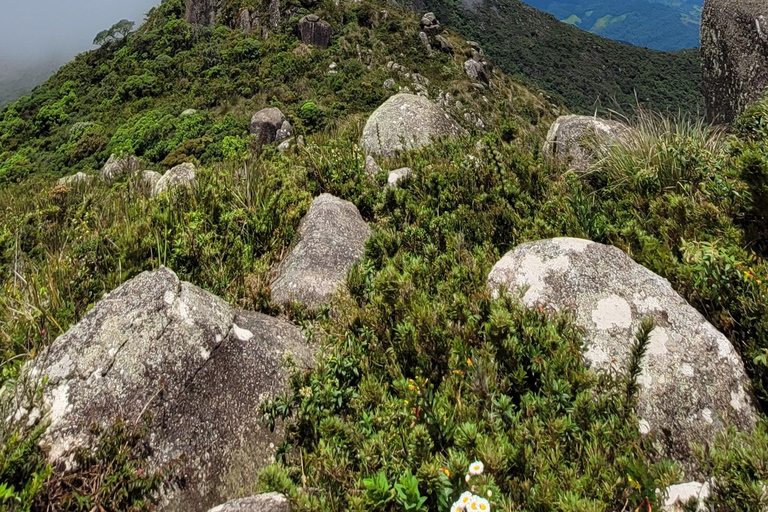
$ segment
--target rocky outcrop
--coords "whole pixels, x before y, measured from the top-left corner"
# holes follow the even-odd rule
[[[454,50],[453,46],[443,35],[438,35],[434,38],[437,45],[440,50],[446,53],[453,54]]]
[[[106,181],[111,181],[125,174],[133,174],[139,170],[140,162],[134,155],[128,155],[124,157],[119,157],[114,154],[112,154],[100,172],[100,177]]]
[[[706,0],[702,15],[701,38],[707,117],[710,122],[730,123],[749,105],[763,96],[768,85],[768,3],[764,0]]]
[[[615,121],[600,119],[596,117],[588,116],[569,115],[560,117],[552,124],[542,151],[545,157],[557,165],[566,165],[571,171],[582,172],[588,170],[595,160],[595,148],[600,145],[605,145],[613,143],[630,133],[630,128],[626,125]]]
[[[490,84],[490,74],[485,64],[473,59],[468,59],[464,64],[464,68],[467,75],[473,80],[482,83],[486,85]]]
[[[257,112],[252,118],[250,126],[250,131],[255,137],[260,145],[265,145],[277,142],[281,142],[291,136],[291,126],[282,112],[278,108],[270,107]]]
[[[82,172],[77,173],[69,176],[63,177],[57,180],[57,185],[74,186],[81,184],[86,183],[91,180],[89,176]]]
[[[311,310],[316,309],[327,303],[344,283],[349,269],[364,257],[365,245],[372,232],[361,216],[355,205],[328,194],[323,194],[314,200],[300,225],[296,244],[282,263],[277,276],[271,286],[273,300],[284,305],[296,302]]]
[[[369,154],[375,155],[390,156],[402,151],[422,147],[429,144],[436,138],[449,138],[461,136],[465,133],[459,124],[439,107],[424,97],[411,94],[398,94],[391,97],[372,114],[365,125],[360,143],[362,148]]]
[[[495,292],[504,289],[522,294],[522,302],[527,306],[574,312],[576,323],[585,331],[586,361],[595,368],[624,372],[634,338],[643,319],[651,318],[655,323],[639,380],[638,415],[640,419],[639,429],[643,434],[654,433],[664,455],[681,462],[694,477],[700,476],[697,462],[691,452],[690,443],[706,444],[729,423],[749,431],[757,419],[749,388],[749,382],[739,355],[726,337],[715,329],[704,317],[677,294],[666,280],[637,264],[617,248],[579,239],[562,238],[523,244],[506,254],[493,268],[488,279],[488,287]]]
[[[283,391],[288,378],[281,361],[290,356],[300,367],[312,364],[312,353],[302,334],[290,323],[257,313],[237,311],[216,296],[181,280],[171,271],[163,268],[137,276],[107,295],[78,322],[28,365],[24,371],[35,381],[50,378],[42,394],[50,423],[43,440],[52,463],[67,461],[76,447],[89,447],[94,441],[91,425],[107,428],[117,420],[138,421],[146,411],[152,414],[146,439],[151,453],[150,464],[157,469],[177,460],[180,484],[161,495],[161,511],[204,511],[237,495],[240,489],[256,480],[257,470],[273,460],[276,446],[282,439],[280,426],[272,433],[261,421],[260,405]]]
[[[162,194],[172,189],[182,187],[190,187],[195,183],[196,168],[194,164],[189,163],[185,163],[174,167],[168,171],[160,178],[156,182],[152,190],[152,195],[154,196]],[[145,174],[143,178],[152,180],[154,176]]]
[[[298,25],[301,42],[308,45],[312,45],[318,48],[324,49],[329,47],[332,42],[333,29],[329,23],[321,19],[312,13],[301,18]]]
[[[399,182],[412,174],[412,169],[407,167],[391,171],[388,176],[388,187],[396,187]]]
[[[207,512],[290,512],[291,508],[289,503],[285,496],[274,492],[230,501],[211,509]]]
[[[186,0],[186,7],[185,18],[187,22],[196,25],[202,25],[206,26],[215,24],[221,5],[221,0]]]
[[[443,31],[443,29],[436,17],[434,13],[430,12],[423,15],[420,24],[423,31],[430,35],[434,35],[438,34]]]

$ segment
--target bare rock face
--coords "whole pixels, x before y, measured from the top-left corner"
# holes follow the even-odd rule
[[[434,13],[428,12],[422,16],[420,23],[422,30],[428,34],[433,35],[439,34],[443,29],[439,22]]]
[[[160,178],[156,182],[152,190],[152,195],[154,196],[162,194],[174,188],[185,187],[190,187],[195,183],[196,168],[194,164],[189,163],[185,163],[174,167],[168,171]],[[144,175],[144,178],[153,179],[153,175]]]
[[[667,457],[681,462],[691,476],[698,477],[700,470],[690,448],[691,443],[706,444],[729,423],[748,431],[756,422],[756,412],[742,361],[728,339],[674,291],[668,282],[635,262],[617,248],[579,239],[561,238],[523,244],[506,254],[489,273],[488,286],[494,292],[505,289],[522,293],[522,301],[526,306],[574,312],[576,324],[585,330],[586,361],[596,369],[625,371],[634,338],[643,319],[651,317],[655,323],[639,383],[638,412],[641,434],[654,433]]]
[[[464,62],[464,67],[466,74],[473,80],[488,85],[490,82],[490,74],[488,69],[485,64],[474,59],[470,59]]]
[[[146,410],[152,413],[147,441],[153,455],[150,462],[157,467],[180,460],[181,486],[163,492],[159,509],[166,511],[202,512],[237,495],[239,490],[254,481],[258,470],[272,461],[275,446],[281,441],[281,428],[272,433],[261,421],[260,404],[284,391],[288,376],[280,363],[289,356],[301,367],[312,363],[312,352],[301,333],[289,323],[257,313],[237,311],[215,296],[179,279],[171,270],[163,269],[143,273],[106,295],[83,319],[55,341],[48,350],[29,363],[25,370],[36,382],[48,376],[50,380],[44,390],[44,401],[51,424],[44,437],[52,463],[67,462],[74,448],[91,446],[94,441],[89,426],[93,424],[106,428],[119,419],[136,422]]]
[[[140,163],[136,156],[130,155],[120,158],[113,154],[108,160],[101,170],[100,175],[101,179],[107,181],[111,181],[124,174],[132,174],[138,171]]]
[[[627,125],[614,121],[588,116],[569,115],[559,117],[550,128],[543,149],[544,156],[554,163],[560,165],[567,165],[569,169],[578,172],[586,172],[594,162],[595,152],[595,146],[612,143],[629,133],[631,129]]]
[[[252,118],[250,126],[250,132],[255,135],[260,145],[265,145],[284,140],[291,136],[291,127],[283,113],[278,108],[270,107],[257,112]]]
[[[295,301],[312,310],[326,304],[344,283],[349,269],[364,257],[365,244],[372,233],[354,204],[340,199],[329,194],[323,194],[314,200],[299,227],[298,241],[281,265],[278,275],[272,285],[272,297],[277,303],[288,304]]]
[[[706,0],[702,13],[701,36],[705,93],[708,121],[719,123],[730,123],[748,106],[762,97],[768,84],[768,3],[764,0]]]
[[[362,148],[370,155],[391,156],[399,152],[428,145],[436,138],[453,138],[463,135],[465,132],[458,123],[439,107],[426,98],[418,95],[401,93],[391,97],[372,114],[365,125],[360,143]]]
[[[215,24],[217,16],[221,7],[221,0],[186,0],[186,7],[185,18],[190,24],[207,26]]]
[[[301,42],[308,45],[312,45],[318,48],[324,49],[330,47],[332,40],[333,30],[330,24],[312,13],[301,18],[298,25]]]
[[[273,492],[241,499],[233,500],[209,510],[208,512],[290,512],[291,509],[289,501],[281,494]]]

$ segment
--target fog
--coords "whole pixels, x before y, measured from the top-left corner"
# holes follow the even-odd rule
[[[98,32],[125,18],[135,21],[138,25],[144,20],[144,14],[161,0],[0,0],[0,77],[9,75],[38,67],[49,68],[54,64],[60,65],[65,63],[78,53],[94,48],[91,41]]]

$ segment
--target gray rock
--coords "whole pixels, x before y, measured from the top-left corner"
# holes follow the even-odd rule
[[[762,97],[768,85],[768,3],[764,0],[706,0],[703,9],[701,27],[701,42],[703,58],[703,70],[707,117],[710,122],[730,123],[748,106]]]
[[[181,116],[189,116],[193,115],[197,113],[197,110],[195,109],[185,109],[181,114]]]
[[[545,157],[557,165],[567,165],[569,169],[578,172],[585,172],[594,163],[596,146],[613,144],[630,133],[631,129],[626,125],[622,123],[590,116],[567,115],[559,117],[550,128],[542,151]]]
[[[467,75],[473,80],[488,85],[490,82],[490,74],[485,64],[474,59],[468,59],[464,64],[464,68]]]
[[[210,509],[208,512],[290,512],[291,509],[289,501],[281,494],[273,492],[245,498],[234,500]]]
[[[292,126],[287,120],[282,122],[280,129],[276,133],[275,138],[275,142],[280,142],[285,140],[291,138],[292,134]]]
[[[81,184],[89,182],[91,178],[83,172],[79,172],[69,176],[63,177],[57,180],[57,185],[75,186]]]
[[[328,194],[323,194],[314,200],[299,227],[297,242],[280,267],[277,278],[272,284],[272,297],[276,302],[286,305],[294,301],[301,304],[310,310],[314,310],[327,303],[340,287],[344,285],[349,269],[361,260],[364,254],[365,244],[372,232],[361,216],[355,205]]]
[[[174,167],[165,173],[154,185],[152,195],[155,196],[162,194],[172,189],[182,187],[192,187],[195,181],[196,168],[194,164],[189,163],[185,163]]]
[[[403,179],[412,174],[412,169],[407,167],[391,171],[388,176],[388,187],[396,187],[399,181]]]
[[[185,18],[188,23],[195,25],[202,25],[206,26],[215,24],[219,12],[221,8],[221,0],[186,0],[186,9]]]
[[[235,19],[235,28],[236,28],[242,31],[247,35],[251,34],[253,30],[252,22],[253,18],[251,13],[249,9],[242,9],[238,14]]]
[[[132,174],[138,171],[140,163],[136,156],[130,155],[120,158],[113,154],[108,160],[101,170],[100,175],[101,178],[106,181],[111,181],[124,174]]]
[[[372,156],[368,155],[365,160],[365,169],[368,175],[373,177],[377,174],[382,170],[375,160]]]
[[[284,129],[284,125],[287,121],[283,113],[278,108],[270,107],[257,112],[252,118],[250,126],[250,132],[255,135],[257,140],[260,145],[265,145],[278,141],[278,132],[281,136],[285,133],[280,131]]]
[[[433,12],[430,12],[423,15],[421,19],[421,27],[423,31],[431,35],[435,35],[443,31],[442,27]]]
[[[299,20],[299,27],[300,39],[302,43],[310,45],[323,49],[327,48],[331,45],[333,32],[331,25],[314,14],[309,14]]]
[[[419,37],[422,43],[425,47],[429,56],[432,54],[432,48],[428,35],[424,32],[419,32]]]
[[[697,512],[705,512],[707,509],[704,503],[710,496],[710,483],[689,482],[670,486],[665,491],[666,496],[662,510],[665,512],[684,512],[688,503],[695,500]]]
[[[638,412],[641,434],[654,433],[665,456],[680,462],[691,477],[698,478],[701,472],[691,450],[690,443],[706,444],[729,423],[748,431],[756,422],[756,412],[745,370],[739,355],[726,337],[675,292],[667,281],[638,264],[617,248],[579,239],[560,238],[523,244],[506,254],[493,268],[488,279],[488,287],[497,294],[499,289],[520,291],[524,305],[573,312],[576,324],[585,330],[585,359],[594,369],[626,371],[626,366],[635,335],[643,319],[650,318],[655,322],[639,382]]]
[[[446,53],[453,54],[454,50],[453,46],[444,36],[440,35],[436,35],[434,39],[437,43],[438,46],[441,51]]]
[[[442,137],[453,138],[463,135],[465,132],[458,123],[439,107],[425,97],[402,93],[391,97],[370,116],[364,128],[360,144],[368,154],[390,156],[402,151],[422,147],[431,143],[433,139]]]
[[[281,16],[280,7],[280,0],[270,0],[269,5],[269,24],[270,28],[275,29],[279,27],[280,23]]]
[[[394,89],[398,86],[397,85],[394,79],[390,78],[386,79],[383,85],[385,89],[390,90]]]
[[[290,149],[291,145],[291,141],[289,140],[285,140],[278,145],[278,150],[282,153],[284,153]]]
[[[37,382],[49,376],[42,396],[50,425],[43,439],[52,463],[67,463],[76,447],[91,447],[95,441],[90,425],[108,428],[117,420],[137,421],[146,412],[151,412],[146,440],[152,455],[149,459],[151,470],[177,460],[181,485],[162,491],[159,510],[199,512],[237,496],[241,489],[255,481],[258,470],[271,462],[283,434],[281,425],[272,433],[261,420],[261,405],[284,391],[289,377],[281,362],[290,356],[300,368],[312,365],[312,350],[301,333],[290,323],[257,313],[237,311],[218,297],[179,279],[171,270],[163,269],[143,273],[106,295],[75,325],[25,367],[25,374]]]

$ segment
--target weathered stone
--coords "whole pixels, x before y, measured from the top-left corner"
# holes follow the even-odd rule
[[[272,297],[276,302],[286,305],[296,301],[312,311],[326,304],[345,282],[347,273],[351,267],[360,261],[364,254],[365,244],[371,234],[371,230],[361,216],[355,205],[328,194],[323,194],[314,200],[299,227],[297,243],[282,263],[277,277],[272,285]]]
[[[502,289],[520,292],[524,305],[573,312],[575,321],[585,332],[585,359],[594,368],[625,373],[634,338],[642,321],[648,317],[655,322],[639,380],[638,412],[640,433],[655,435],[665,456],[682,463],[689,477],[699,478],[700,469],[691,449],[691,443],[706,444],[728,424],[750,431],[756,420],[756,413],[743,363],[729,340],[674,291],[667,281],[638,264],[617,248],[579,239],[560,238],[523,244],[506,254],[489,273],[488,286],[495,293]]]
[[[185,18],[190,24],[207,26],[215,24],[221,5],[221,0],[186,0],[186,9]]]
[[[196,168],[194,164],[189,163],[185,163],[174,167],[165,173],[155,184],[152,194],[154,196],[162,194],[172,189],[182,187],[191,187],[195,181]]]
[[[333,32],[331,25],[314,14],[309,14],[299,20],[299,32],[302,43],[315,46],[322,49],[327,48],[331,45]]]
[[[390,78],[386,79],[383,85],[385,89],[390,90],[394,89],[398,86],[397,85],[394,79]]]
[[[281,136],[285,133],[280,131],[284,129],[284,125],[287,121],[283,113],[278,108],[270,107],[257,112],[252,118],[250,126],[250,132],[255,135],[257,140],[260,145],[264,145],[279,141],[278,134]],[[288,125],[289,130],[290,132],[290,125]]]
[[[365,170],[369,176],[374,176],[382,170],[375,160],[372,156],[368,155],[365,161]]]
[[[57,185],[75,186],[80,184],[90,182],[90,177],[81,171],[77,173],[69,176],[63,177],[57,180]]]
[[[120,158],[113,154],[108,160],[101,170],[100,176],[103,180],[110,181],[124,174],[132,174],[139,170],[139,161],[135,156],[130,155]]]
[[[290,512],[291,509],[289,501],[281,494],[273,492],[273,493],[262,494],[255,496],[230,501],[209,510],[208,512]]]
[[[483,63],[473,59],[470,59],[464,62],[464,68],[467,75],[473,80],[488,85],[490,82],[490,78],[489,73],[486,67]]]
[[[197,113],[197,110],[195,109],[185,109],[181,114],[181,116],[189,116],[193,115]]]
[[[432,47],[430,43],[428,35],[424,32],[420,32],[419,37],[422,43],[425,47],[429,56],[432,54]]]
[[[292,126],[287,120],[282,122],[280,129],[276,133],[275,138],[275,142],[280,142],[285,140],[291,138],[292,134]]]
[[[430,12],[423,15],[421,19],[421,27],[423,31],[431,35],[435,35],[443,31],[442,27],[433,12]]]
[[[671,486],[666,489],[663,512],[684,512],[686,505],[692,502],[696,502],[696,510],[703,512],[707,510],[703,503],[710,497],[710,487],[709,483],[690,482]]]
[[[372,114],[365,125],[360,145],[368,154],[390,156],[404,150],[417,148],[430,144],[434,139],[443,137],[452,138],[460,136],[466,132],[444,111],[428,99],[421,96],[401,93],[391,97]]]
[[[595,148],[600,145],[606,145],[614,143],[629,134],[631,129],[626,125],[622,123],[590,116],[569,115],[559,117],[550,128],[542,151],[544,155],[557,165],[567,165],[569,169],[578,172],[583,172],[589,169],[594,162],[595,156]]]
[[[444,36],[440,35],[436,35],[434,39],[437,43],[440,50],[446,53],[453,54],[454,50],[453,46]]]
[[[280,0],[270,0],[269,7],[269,24],[270,28],[275,29],[279,27],[280,23],[281,16],[280,7]]]
[[[388,187],[396,187],[399,181],[403,179],[412,174],[412,169],[407,167],[391,171],[388,176]]]
[[[242,31],[247,35],[250,35],[253,31],[252,21],[253,19],[252,15],[249,9],[242,9],[238,14],[235,20],[235,27]]]
[[[701,38],[707,117],[710,122],[730,123],[749,105],[762,97],[768,86],[768,3],[764,0],[706,0],[703,9],[701,27]]]
[[[258,470],[273,461],[276,445],[283,440],[280,426],[272,433],[261,420],[261,405],[284,391],[289,376],[281,362],[289,356],[302,368],[312,364],[312,350],[301,333],[290,323],[257,313],[236,311],[221,299],[177,278],[173,271],[164,268],[141,274],[105,296],[75,325],[25,367],[24,373],[36,382],[50,378],[42,393],[49,426],[43,439],[52,463],[71,461],[71,453],[79,447],[89,448],[96,441],[90,425],[107,428],[117,420],[138,421],[146,411],[151,413],[146,441],[150,452],[150,468],[160,469],[175,460],[178,464],[178,486],[162,491],[159,508],[164,511],[201,512],[238,495],[241,489],[255,481]]]

